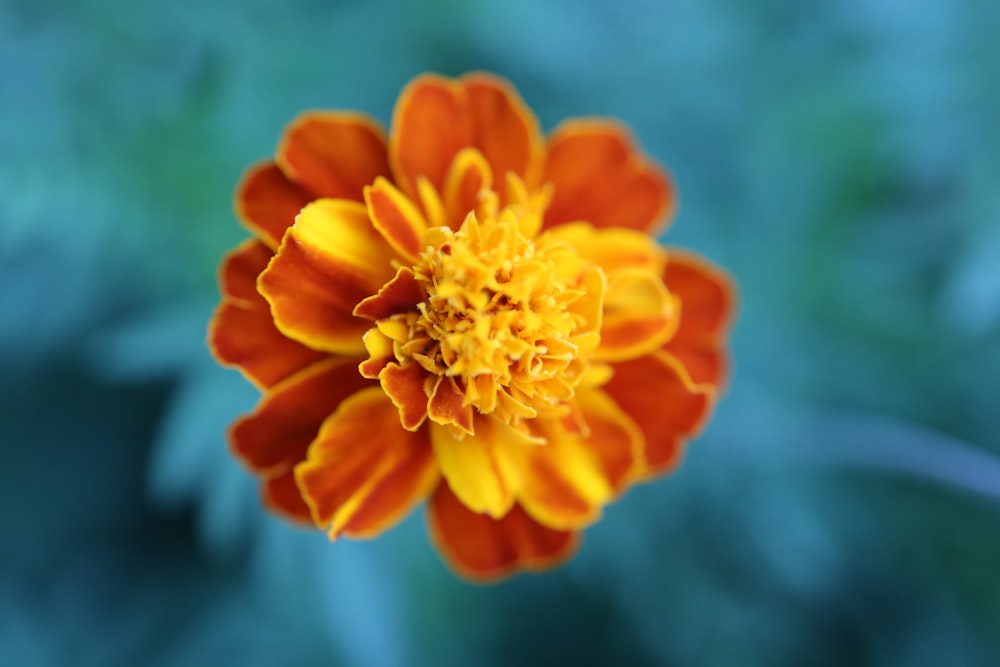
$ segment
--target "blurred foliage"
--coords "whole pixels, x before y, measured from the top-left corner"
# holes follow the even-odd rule
[[[625,0],[619,3],[435,0],[427,3],[287,2],[126,3],[122,0],[13,0],[0,4],[0,436],[0,656],[15,665],[468,665],[539,664],[728,665],[1000,665],[1000,421],[1000,132],[1000,5],[990,0],[849,0],[837,3]],[[286,526],[260,510],[253,482],[227,454],[223,429],[257,398],[238,374],[216,368],[204,348],[204,327],[216,298],[215,267],[223,252],[243,236],[231,213],[231,194],[243,168],[270,154],[285,122],[305,108],[358,108],[387,121],[400,86],[423,70],[453,73],[489,69],[512,79],[548,129],[569,115],[614,115],[631,124],[647,152],[671,167],[682,189],[682,212],[664,240],[694,248],[733,270],[743,292],[732,385],[713,423],[672,479],[632,492],[588,533],[581,554],[561,571],[480,589],[452,578],[427,544],[419,516],[376,542],[327,544],[325,538]]]

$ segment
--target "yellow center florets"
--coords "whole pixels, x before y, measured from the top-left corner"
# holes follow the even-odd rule
[[[414,311],[393,317],[407,327],[406,342],[395,349],[400,363],[417,363],[431,376],[443,376],[463,398],[463,405],[474,407],[481,414],[492,414],[511,424],[526,418],[566,414],[565,406],[589,366],[586,355],[598,345],[604,274],[580,258],[568,244],[555,242],[543,234],[534,241],[523,233],[516,206],[493,212],[489,206],[469,214],[457,232],[442,226],[424,232],[425,250],[412,271],[427,298]]]

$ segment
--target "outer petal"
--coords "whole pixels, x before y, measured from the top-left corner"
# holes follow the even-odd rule
[[[288,519],[301,524],[312,526],[313,522],[310,509],[303,499],[296,483],[293,469],[289,469],[283,473],[266,480],[261,489],[262,500],[265,506],[273,512]]]
[[[357,370],[358,358],[333,357],[317,363],[274,386],[264,395],[254,412],[239,419],[230,429],[230,442],[234,454],[253,470],[264,475],[271,476],[285,472],[305,458],[308,447],[319,431],[321,424],[335,411],[342,401],[360,390],[373,385],[371,381],[361,377]]]
[[[679,297],[681,304],[681,314],[678,330],[664,348],[681,361],[695,382],[708,382],[718,386],[724,382],[728,371],[725,334],[731,320],[735,299],[735,288],[732,281],[719,269],[693,254],[672,250],[663,278],[671,292]]]
[[[360,113],[344,112],[314,111],[301,114],[287,127],[276,153],[276,161],[287,176],[304,187],[317,198],[324,197],[349,199],[362,202],[362,189],[380,176],[388,176],[390,172],[384,134],[380,125],[373,119]]]
[[[271,305],[275,323],[283,333],[313,348],[339,353],[363,353],[362,336],[371,324],[351,314],[361,300],[374,293],[394,275],[390,262],[394,255],[370,223],[364,205],[345,200],[323,199],[310,204],[300,213],[295,224],[286,234],[277,254],[260,277],[257,287]]]
[[[267,162],[252,167],[244,176],[237,190],[236,199],[236,211],[239,218],[245,226],[272,249],[277,248],[286,230],[294,221],[295,217],[301,209],[315,197],[303,187],[288,178],[275,163]]]
[[[523,482],[518,497],[525,510],[536,520],[554,529],[565,530],[580,528],[596,520],[600,515],[602,506],[613,498],[629,481],[640,462],[642,436],[631,419],[599,391],[580,392],[577,406],[585,424],[579,425],[566,421],[535,420],[534,430],[548,439],[545,445],[533,447],[522,447],[517,450],[522,455],[519,466]]]
[[[208,338],[209,348],[221,364],[238,367],[255,385],[266,388],[326,356],[283,335],[274,325],[268,304],[256,289],[257,276],[266,266],[272,252],[259,241],[248,240],[226,255],[220,270],[220,282],[223,298],[210,323]]]
[[[499,78],[483,73],[473,73],[454,81],[435,75],[426,75],[416,78],[404,89],[395,108],[389,146],[390,161],[397,181],[412,198],[417,198],[417,179],[423,175],[440,192],[443,188],[448,169],[455,155],[464,147],[476,148],[483,154],[498,178],[511,170],[531,185],[536,185],[543,149],[543,145],[537,120],[510,84]]]
[[[714,392],[709,385],[695,385],[677,360],[663,352],[656,352],[642,358],[613,364],[614,376],[602,387],[641,429],[645,439],[645,469],[641,475],[646,478],[665,473],[677,466],[683,451],[683,443],[699,431],[710,413],[714,399]]]
[[[668,292],[659,276],[651,272],[639,269],[622,269],[608,277],[608,286],[605,296],[600,345],[594,355],[595,359],[603,361],[615,361],[638,357],[662,346],[676,330],[680,315],[677,298]]]
[[[639,153],[627,129],[616,122],[605,120],[572,120],[562,124],[550,135],[543,180],[554,184],[554,196],[545,217],[545,227],[584,219],[599,227],[621,227],[650,232],[671,215],[675,206],[674,186],[666,173]]]
[[[481,417],[475,421],[475,436],[457,437],[452,429],[431,423],[430,438],[443,474],[452,490],[470,510],[497,518],[502,517],[510,510],[521,482],[520,476],[516,466],[515,449],[524,447],[513,441],[508,427],[492,417]]]
[[[296,467],[296,479],[316,524],[327,529],[332,540],[343,534],[355,537],[371,537],[399,521],[434,488],[438,480],[438,471],[425,431],[411,432],[400,428],[395,408],[379,388],[375,387],[356,393],[341,404],[336,413],[324,423],[316,439],[309,449],[307,460]]]
[[[493,580],[521,570],[545,570],[563,563],[575,552],[579,544],[579,533],[553,530],[534,521],[516,504],[503,518],[495,519],[471,511],[456,497],[446,484],[440,484],[432,498],[428,515],[428,525],[432,539],[451,566],[466,577],[482,581]]]

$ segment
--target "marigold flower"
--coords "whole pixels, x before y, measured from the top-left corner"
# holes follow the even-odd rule
[[[637,150],[626,128],[609,120],[570,120],[544,138],[534,116],[508,82],[478,72],[453,80],[426,74],[407,85],[396,106],[388,139],[375,121],[358,113],[312,112],[301,115],[286,129],[273,160],[250,169],[237,192],[238,217],[254,235],[226,256],[221,268],[222,300],[210,325],[209,344],[219,362],[237,367],[264,392],[258,407],[230,428],[231,449],[263,482],[263,500],[273,511],[340,536],[367,538],[381,533],[427,500],[430,536],[455,570],[480,581],[556,565],[574,553],[581,531],[632,484],[662,475],[677,466],[685,443],[703,427],[726,373],[726,335],[734,293],[725,275],[691,253],[660,248],[653,235],[674,211],[675,193],[667,175]]]

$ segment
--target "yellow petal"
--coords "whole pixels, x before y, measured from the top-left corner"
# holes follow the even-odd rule
[[[509,442],[509,427],[494,418],[483,417],[476,419],[474,436],[457,437],[454,429],[431,423],[430,431],[431,441],[443,474],[455,495],[473,512],[484,513],[496,518],[503,516],[511,507],[520,484],[520,480],[512,458],[511,448],[518,447]]]

